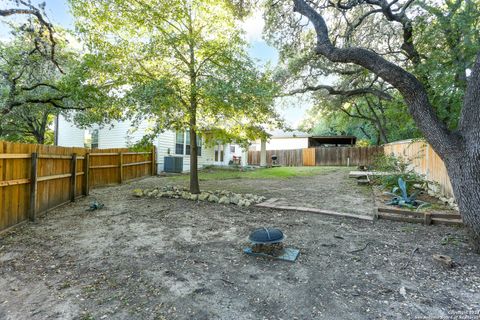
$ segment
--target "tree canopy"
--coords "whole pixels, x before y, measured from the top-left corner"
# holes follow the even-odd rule
[[[472,68],[479,48],[479,3],[472,1],[444,1],[441,6],[435,1],[363,1],[358,3],[350,1],[322,1],[315,7],[324,13],[329,25],[329,37],[334,45],[345,48],[362,47],[377,53],[387,60],[400,66],[418,77],[424,85],[437,116],[452,130],[457,127],[466,87],[467,71]],[[398,129],[406,133],[412,133],[413,118],[405,115],[406,106],[392,85],[374,73],[355,65],[333,62],[312,50],[311,43],[315,41],[316,33],[303,19],[293,13],[291,1],[269,1],[267,5],[267,31],[270,42],[280,49],[283,66],[279,76],[287,78],[285,91],[311,92],[315,105],[309,114],[316,115],[333,112],[340,118],[350,115],[352,122],[357,122],[361,117],[366,127],[377,127],[374,140],[382,143],[409,137],[403,134],[397,135]],[[395,120],[400,116],[406,125],[398,127]],[[379,124],[384,116],[386,120],[379,130]],[[323,82],[330,83],[326,87]],[[285,19],[290,23],[283,23]]]
[[[62,112],[99,108],[103,109],[103,103],[107,101],[108,96],[87,80],[91,77],[88,56],[85,56],[71,45],[70,41],[75,39],[69,32],[59,27],[54,27],[49,21],[45,13],[45,3],[35,6],[29,1],[8,1],[0,10],[0,21],[10,32],[10,38],[0,41],[0,138],[9,140],[40,143],[53,142],[53,118]],[[19,19],[3,20],[12,16]]]
[[[165,130],[189,130],[191,144],[191,192],[198,192],[198,180],[196,176],[196,133],[211,141],[222,140],[248,141],[264,134],[263,127],[277,118],[272,103],[276,90],[268,72],[260,72],[248,56],[239,23],[230,3],[221,1],[186,1],[134,0],[130,1],[110,0],[99,2],[76,0],[71,2],[78,29],[82,32],[89,51],[95,54],[98,60],[96,65],[97,81],[107,82],[117,90],[119,109],[123,110],[123,116],[138,120],[150,119],[154,124],[150,138]],[[92,118],[98,120],[98,115],[92,114]]]
[[[423,1],[402,0],[322,1],[314,3],[301,0],[287,1],[268,1],[267,28],[272,43],[282,48],[282,57],[295,56],[295,51],[306,53],[309,47],[310,55],[316,64],[325,61],[336,74],[354,77],[359,73],[365,72],[370,78],[377,79],[391,86],[393,90],[401,96],[419,130],[445,163],[464,222],[470,227],[476,247],[480,251],[480,173],[480,143],[478,139],[480,135],[480,52],[479,29],[480,5],[478,1],[465,0]],[[351,88],[356,90],[365,88]]]

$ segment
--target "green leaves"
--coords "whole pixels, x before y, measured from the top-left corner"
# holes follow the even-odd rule
[[[73,12],[77,19],[77,26],[90,50],[98,58],[98,63],[89,66],[96,77],[91,79],[97,84],[110,83],[105,89],[111,97],[113,90],[122,94],[115,96],[118,101],[114,104],[120,114],[139,120],[149,118],[155,122],[155,133],[170,129],[179,130],[193,127],[196,131],[206,133],[213,139],[245,139],[261,132],[252,128],[260,128],[259,124],[267,124],[276,118],[273,107],[273,100],[278,88],[271,82],[269,74],[259,72],[246,53],[246,47],[231,3],[219,1],[187,1],[133,0],[129,1],[109,0],[99,2],[70,0]],[[101,116],[93,114],[88,118],[98,122]]]
[[[416,19],[415,27],[417,31],[415,35],[415,41],[418,48],[424,58],[421,64],[411,69],[415,74],[426,80],[430,99],[440,118],[446,122],[450,129],[456,128],[467,82],[466,70],[472,67],[477,53],[480,49],[480,36],[478,32],[480,28],[480,3],[473,1],[445,1],[443,6],[432,5],[429,1],[420,1],[419,6],[424,10],[423,14]]]
[[[362,47],[379,53],[383,57],[415,75],[422,83],[428,93],[429,99],[437,115],[451,129],[456,129],[467,82],[467,70],[471,69],[480,48],[480,1],[447,0],[441,1],[426,0],[412,1],[401,0],[391,2],[392,14],[401,18],[397,21],[383,12],[380,3],[351,2],[351,8],[343,9],[330,3],[323,6],[317,2],[309,2],[327,21],[330,39],[336,46],[341,48]],[[382,83],[367,70],[351,65],[333,63],[314,53],[315,34],[310,26],[293,13],[291,1],[272,1],[266,1],[266,34],[269,39],[281,52],[282,69],[277,74],[286,91],[307,85],[313,86],[325,82],[339,89],[353,89],[368,86],[372,83],[378,88]],[[367,107],[363,97],[350,98],[347,102],[354,103],[360,106],[360,112],[350,112],[354,117],[349,117],[340,109],[345,102],[334,97],[321,94],[314,94],[315,107],[311,110],[312,118],[309,123],[321,117],[322,130],[329,130],[332,125],[339,132],[347,131],[351,132],[362,126],[366,132],[360,132],[360,136],[377,135],[372,129],[372,121],[367,119],[361,120],[356,117],[361,113],[371,118],[372,112]],[[389,93],[396,96],[395,100],[383,102],[389,140],[416,137],[419,133],[410,116],[404,102],[395,90],[390,89]],[[409,37],[409,27],[412,27],[413,38]],[[418,61],[412,52],[412,48],[418,53]],[[404,16],[401,10],[404,6],[408,7]]]

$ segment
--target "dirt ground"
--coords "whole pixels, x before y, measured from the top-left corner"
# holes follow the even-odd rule
[[[348,179],[348,174],[352,168],[344,167],[321,167],[325,171],[318,175],[297,178],[281,179],[259,179],[251,180],[235,179],[202,181],[202,187],[208,190],[224,189],[240,193],[252,193],[264,196],[268,198],[274,198],[281,199],[277,204],[300,207],[308,207],[343,212],[347,211],[354,214],[361,215],[373,215],[374,211],[373,191],[368,187],[358,186],[356,179]],[[175,179],[167,178],[165,183],[178,184]],[[188,186],[185,181],[183,186]]]
[[[386,221],[373,222],[303,213],[251,207],[247,208],[175,199],[133,198],[131,189],[166,185],[170,179],[155,177],[120,186],[93,190],[90,196],[51,212],[36,224],[28,224],[0,237],[0,319],[371,319],[457,319],[478,319],[480,315],[480,256],[472,252],[463,229],[441,226],[426,226]],[[347,180],[345,171],[340,170],[313,177],[271,181],[238,179],[204,183],[204,187],[284,197],[293,201],[314,201],[315,206],[346,211],[364,210],[368,215],[371,192]],[[300,249],[301,254],[295,263],[250,257],[242,253],[248,234],[254,229],[263,226],[280,227],[287,236],[286,245]],[[448,270],[431,259],[437,252],[454,258],[455,267]],[[104,203],[106,208],[93,212],[84,211],[94,198]],[[337,192],[342,184],[349,193]]]

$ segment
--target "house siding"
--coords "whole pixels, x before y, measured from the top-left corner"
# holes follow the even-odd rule
[[[141,123],[133,130],[134,126],[131,121],[126,121],[122,122],[114,122],[110,125],[98,128],[98,148],[126,148],[136,143],[147,133],[151,125],[146,121]],[[176,155],[175,152],[176,135],[174,131],[165,131],[158,136],[153,142],[157,148],[156,161],[157,172],[164,172],[164,158],[170,155],[183,157],[183,171],[188,172],[190,169],[190,155]],[[62,117],[59,121],[58,136],[59,134],[59,145],[69,147],[73,146],[84,147],[85,130],[79,128]],[[214,151],[213,147],[207,147],[202,143],[202,156],[198,156],[198,167],[200,168],[204,166],[213,164],[214,160]]]
[[[85,141],[85,130],[77,127],[72,123],[67,120],[64,116],[60,115],[58,119],[58,126],[56,129],[58,137],[57,144],[58,146],[71,147],[84,147]]]
[[[156,139],[157,153],[157,172],[161,172],[164,171],[164,157],[171,155],[175,155],[175,132],[171,131],[167,131],[160,134],[160,136]],[[185,158],[184,163],[185,165]]]
[[[308,148],[308,137],[298,137],[296,138],[272,138],[268,140],[266,146],[266,150],[286,150],[299,149]],[[251,150],[260,151],[261,147],[260,141],[256,141],[256,143],[251,145]]]
[[[176,133],[172,131],[166,131],[160,135],[157,139],[156,143],[157,149],[157,172],[161,172],[164,171],[164,158],[167,156],[176,156],[183,157],[183,171],[188,172],[190,169],[190,155],[181,155],[175,154]],[[214,154],[213,148],[208,148],[202,143],[202,155],[198,157],[198,167],[200,168],[206,165],[213,164]]]
[[[135,130],[131,130],[134,126],[131,121],[118,122],[118,121],[106,127],[99,128],[99,134],[98,147],[103,149],[104,148],[126,148],[131,146],[140,141],[147,132],[150,127],[148,121],[144,121],[138,125]]]

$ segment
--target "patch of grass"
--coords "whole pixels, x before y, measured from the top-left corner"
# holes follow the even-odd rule
[[[463,241],[454,235],[447,234],[446,236],[442,238],[441,243],[443,245],[452,245],[457,246]]]
[[[95,318],[89,313],[85,313],[87,314],[84,314],[80,316],[80,320],[95,320]]]
[[[59,288],[59,289],[63,289],[70,288],[72,286],[71,282],[67,281],[63,283]]]
[[[276,167],[274,168],[257,169],[248,171],[243,171],[217,168],[215,169],[207,169],[199,172],[199,181],[236,179],[285,179],[297,177],[305,177],[334,172],[339,169],[336,167]],[[188,175],[170,177],[174,180],[183,180],[188,179]]]
[[[411,233],[415,231],[415,227],[411,226],[405,226],[401,228],[401,231],[407,233]]]

